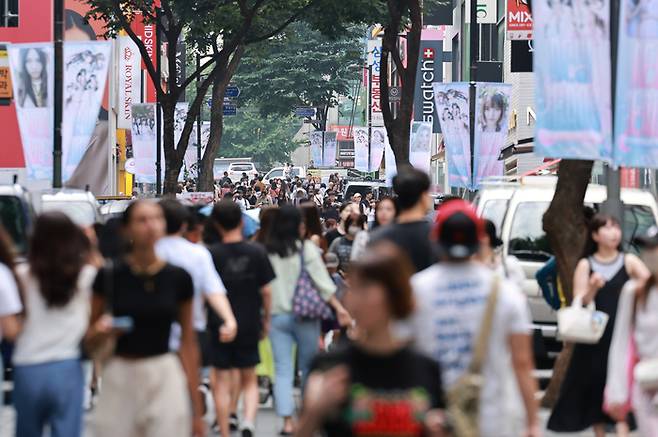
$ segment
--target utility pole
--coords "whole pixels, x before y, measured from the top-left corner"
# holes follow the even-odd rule
[[[476,100],[477,63],[478,55],[479,40],[477,18],[477,0],[470,0],[470,23],[469,27],[470,39],[470,75],[469,98],[469,113],[470,124],[469,128],[470,140],[470,164],[471,184],[473,183],[475,175],[474,172],[474,164],[475,160],[474,153],[475,128]]]
[[[612,107],[613,121],[615,113],[617,68],[619,23],[620,4],[620,0],[611,0],[610,5],[610,25],[611,47],[611,65]],[[621,184],[620,183],[620,173],[619,169],[614,169],[609,165],[605,165],[607,193],[607,199],[603,206],[604,211],[620,220],[622,219],[623,212],[623,208],[620,197]],[[615,124],[612,122],[612,137],[614,142],[615,134]]]
[[[203,110],[203,102],[197,116],[197,133],[196,131],[197,139],[197,185],[196,189],[198,192],[199,188],[201,171],[201,162],[202,158],[201,147],[201,127],[202,119],[201,115]],[[200,56],[197,51],[196,58],[196,71],[200,71]],[[198,75],[196,79],[197,93],[201,92],[200,83],[200,75]]]
[[[156,8],[156,20],[155,24],[156,34],[156,58],[157,70],[156,68],[157,82],[155,85],[156,91],[156,195],[160,196],[162,192],[162,141],[161,134],[162,112],[160,99],[157,91],[161,85],[161,49],[160,18],[160,8]]]
[[[64,0],[54,0],[54,109],[53,174],[53,188],[62,188],[62,135],[61,131],[63,104],[63,30]]]

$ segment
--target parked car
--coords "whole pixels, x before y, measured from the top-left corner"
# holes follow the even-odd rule
[[[0,222],[13,241],[19,254],[24,257],[27,253],[28,247],[28,240],[34,218],[34,212],[31,202],[31,196],[29,192],[19,185],[14,184],[12,185],[0,185]]]
[[[245,172],[250,180],[259,175],[254,164],[250,162],[238,162],[236,163],[232,163],[229,165],[228,172],[229,177],[233,183],[239,182]]]
[[[367,193],[372,193],[375,200],[377,200],[392,193],[392,189],[385,184],[387,183],[380,181],[348,181],[343,192],[343,200],[350,200],[354,194],[359,193],[365,198]]]
[[[284,176],[284,171],[285,167],[274,167],[264,176],[263,181],[265,184],[269,184],[271,179],[282,179]],[[306,178],[307,174],[304,167],[298,166],[293,166],[291,169],[289,174],[291,178],[298,176],[302,179]]]
[[[39,213],[49,211],[60,211],[66,214],[77,224],[81,226],[90,226],[101,222],[101,217],[98,203],[94,195],[90,191],[71,189],[62,189],[60,190],[44,190],[35,195],[34,200],[34,204],[35,210]]]
[[[542,225],[542,218],[549,206],[554,195],[557,178],[552,176],[528,176],[514,182],[499,181],[484,185],[476,200],[478,212],[496,223],[502,240],[504,254],[517,257],[525,273],[523,290],[527,297],[535,331],[535,357],[540,368],[550,368],[562,344],[557,338],[556,312],[546,303],[534,275],[552,256],[552,251]],[[622,223],[624,246],[628,251],[637,251],[632,243],[634,236],[643,234],[658,222],[658,206],[655,199],[651,193],[637,189],[621,189],[621,198],[623,205],[623,214]],[[606,187],[602,185],[590,184],[585,195],[584,204],[598,210],[607,197]]]

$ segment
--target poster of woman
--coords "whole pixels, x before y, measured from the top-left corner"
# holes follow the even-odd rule
[[[410,162],[413,167],[429,173],[430,168],[431,152],[432,123],[428,122],[420,122],[414,121],[411,126],[410,147]]]
[[[135,173],[136,182],[153,184],[156,183],[156,134],[155,121],[156,109],[155,104],[149,103],[145,104],[132,104],[132,127],[131,131],[133,156],[135,164]]]
[[[437,113],[443,134],[446,151],[446,159],[448,166],[448,173],[449,187],[461,187],[470,189],[473,187],[472,180],[470,144],[469,131],[470,127],[469,114],[469,83],[434,83],[434,91]]]
[[[355,162],[354,166],[358,171],[369,171],[368,152],[369,139],[368,136],[368,127],[353,127],[354,143]]]
[[[388,146],[389,142],[387,132],[385,127],[373,127],[371,137],[371,146],[368,171],[373,172],[379,170],[383,159],[384,151]]]
[[[16,112],[19,126],[28,179],[32,181],[51,181],[53,174],[53,135],[54,116],[53,99],[54,90],[53,75],[53,49],[52,44],[44,43],[29,43],[27,44],[13,44],[8,47],[13,89],[15,100]]]
[[[475,133],[474,154],[475,179],[474,186],[478,188],[482,180],[488,177],[503,175],[503,161],[498,160],[500,153],[506,142],[509,122],[509,104],[512,85],[500,83],[478,83],[476,93],[477,97],[476,104],[476,116],[477,124]]]
[[[310,149],[311,159],[315,166],[323,166],[322,158],[323,136],[323,132],[319,131],[314,131],[309,133],[310,145]]]
[[[658,66],[658,0],[622,0],[621,5],[617,89],[615,119],[616,134],[614,156],[614,163],[618,166],[652,168],[658,168],[658,77],[656,73]]]
[[[534,153],[546,157],[612,161],[611,69],[610,52],[609,0],[574,1],[570,0],[538,0],[533,2],[534,32],[534,54],[536,89],[537,121]]]

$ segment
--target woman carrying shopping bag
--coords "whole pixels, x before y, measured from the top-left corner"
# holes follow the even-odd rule
[[[618,436],[628,435],[628,427],[624,421],[616,421],[603,412],[603,400],[607,371],[608,355],[619,297],[623,286],[630,278],[644,280],[649,276],[647,269],[637,257],[631,254],[625,254],[621,251],[622,233],[620,224],[614,217],[597,214],[590,220],[585,255],[579,262],[574,273],[573,289],[574,301],[580,301],[586,305],[593,301],[597,310],[605,313],[610,317],[600,341],[595,344],[576,344],[568,370],[562,385],[559,397],[548,423],[548,429],[557,432],[578,432],[593,427],[596,437],[604,437],[606,425],[617,424]]]
[[[304,230],[301,214],[298,209],[290,206],[282,206],[276,216],[270,233],[266,237],[266,246],[276,277],[271,283],[272,293],[272,318],[270,336],[275,362],[275,375],[274,396],[277,415],[285,419],[281,435],[292,435],[294,430],[293,415],[295,408],[293,396],[293,387],[295,363],[293,359],[293,345],[297,346],[298,365],[302,375],[302,382],[306,377],[312,360],[318,350],[321,316],[313,317],[304,317],[300,310],[298,298],[303,297],[301,292],[305,290],[304,297],[315,294],[320,305],[322,300],[335,309],[339,321],[343,326],[351,323],[351,317],[334,295],[336,288],[324,264],[319,248],[309,240],[302,240]]]
[[[642,257],[651,273],[649,281],[629,281],[623,289],[616,317],[611,345],[605,396],[607,412],[617,420],[623,420],[631,407],[634,413],[641,436],[658,436],[658,335],[658,289],[657,285],[658,275],[658,228],[651,228],[647,235],[636,239],[636,243],[642,248]]]

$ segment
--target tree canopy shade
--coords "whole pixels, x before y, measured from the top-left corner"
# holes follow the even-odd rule
[[[266,168],[258,168],[262,171],[276,163],[288,162],[290,155],[300,144],[292,139],[300,128],[300,120],[291,116],[263,115],[257,106],[246,106],[235,116],[226,118],[224,125],[225,129],[221,144],[221,157],[252,157],[254,161]]]
[[[295,107],[302,106],[314,107],[318,109],[318,116],[326,115],[327,109],[338,105],[340,96],[353,97],[355,83],[359,80],[365,61],[365,26],[358,28],[352,27],[346,30],[344,34],[337,38],[330,38],[311,28],[308,24],[300,22],[292,25],[277,37],[250,47],[243,57],[234,81],[242,91],[240,100],[257,104],[262,114],[276,114],[286,117],[294,112]],[[317,122],[315,127],[325,131],[324,122]]]
[[[106,36],[115,36],[119,30],[124,30],[137,45],[149,75],[154,84],[163,115],[163,144],[165,167],[164,193],[175,193],[178,177],[194,122],[206,92],[210,86],[225,88],[236,69],[245,45],[263,41],[275,36],[313,7],[317,0],[93,0],[82,0],[91,7],[88,16],[106,22]],[[176,44],[184,34],[189,48],[195,49],[207,56],[201,66],[190,74],[180,86],[173,81],[164,85],[158,76],[156,68],[150,59],[144,44],[130,26],[135,19],[156,25],[167,48],[163,62],[167,62],[169,72],[175,71]],[[178,145],[174,144],[174,117],[175,105],[183,89],[193,83],[203,72],[205,76],[195,99],[190,104],[188,116]],[[207,185],[212,183],[212,163],[220,142],[212,136],[203,158],[201,174]]]

